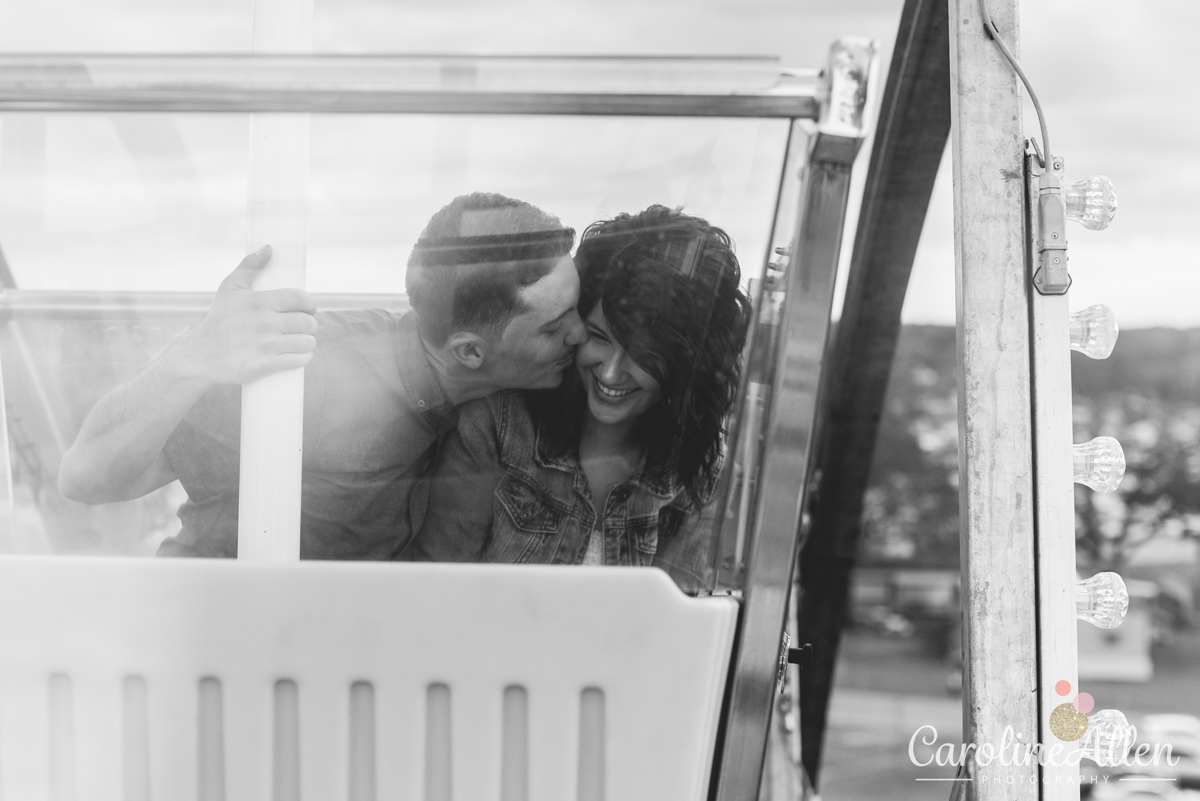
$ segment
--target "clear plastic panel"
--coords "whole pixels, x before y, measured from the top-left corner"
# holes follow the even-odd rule
[[[187,496],[176,482],[135,501],[87,505],[64,499],[57,490],[58,464],[92,405],[111,388],[137,374],[180,333],[200,320],[218,284],[246,253],[249,115],[120,113],[44,114],[31,112],[0,115],[0,249],[6,274],[0,342],[12,483],[11,548],[17,552],[151,554],[180,528],[175,510]],[[660,203],[706,219],[728,232],[736,245],[745,289],[757,288],[774,244],[771,237],[788,128],[787,121],[671,118],[349,115],[313,115],[307,205],[307,287],[322,309],[351,307],[405,309],[403,265],[430,215],[456,195],[482,189],[528,200],[581,232],[592,222]]]
[[[782,278],[791,260],[791,246],[795,236],[801,193],[804,162],[807,154],[808,136],[800,126],[793,125],[781,170],[777,202],[772,223],[769,252],[763,270],[750,280],[750,295],[754,304],[754,317],[744,353],[741,385],[729,428],[727,447],[728,468],[725,472],[718,502],[719,526],[713,553],[713,590],[734,591],[743,588],[746,556],[755,522],[755,508],[766,438],[771,389],[775,376],[775,360],[780,344],[780,316],[785,294]]]

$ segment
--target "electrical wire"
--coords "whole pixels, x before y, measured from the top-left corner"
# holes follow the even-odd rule
[[[1020,66],[1000,36],[998,29],[991,17],[986,4],[986,0],[979,0],[980,8],[982,13],[985,31],[989,37],[997,46],[1023,83],[1029,95],[1037,115],[1041,132],[1044,153],[1038,153],[1043,169],[1049,169],[1048,164],[1051,154],[1046,123],[1040,103],[1030,82]]]

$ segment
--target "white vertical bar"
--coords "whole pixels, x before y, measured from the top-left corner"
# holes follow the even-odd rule
[[[377,798],[405,801],[417,801],[423,797],[425,733],[426,729],[425,714],[426,685],[399,681],[373,676],[375,702]]]
[[[300,554],[300,494],[302,455],[303,368],[273,374],[243,386],[238,558],[261,560],[297,560]],[[271,262],[254,283],[254,289],[305,288],[306,218],[310,120],[308,114],[256,114],[250,120],[249,253],[268,243],[273,251]],[[254,53],[297,53],[312,52],[313,0],[256,0],[254,8]]]
[[[528,687],[530,776],[529,787],[530,801],[556,801],[575,798],[578,790],[578,768],[580,721],[580,688],[545,683]]]
[[[452,789],[454,798],[478,801],[499,801],[501,786],[501,734],[503,727],[503,688],[494,685],[488,680],[453,685],[453,692],[451,733],[452,737]]]
[[[74,715],[75,795],[82,801],[115,801],[129,797],[123,790],[123,716],[124,710],[122,677],[106,670],[77,670],[71,677],[72,703]]]
[[[228,801],[263,801],[272,798],[273,742],[273,682],[261,676],[222,676],[221,683],[224,745],[225,787],[224,798]]]
[[[1034,519],[1028,294],[1023,167],[1024,137],[1018,79],[993,42],[986,35],[978,0],[950,0],[950,49],[955,242],[963,582],[964,662],[964,741],[991,752],[1007,739],[1033,743],[1037,736],[1037,699]],[[979,768],[969,793],[980,801],[1024,801],[1039,798],[1038,766],[996,759]],[[990,0],[989,9],[1008,45],[1018,51],[1017,0]]]
[[[351,685],[339,678],[320,676],[316,670],[298,680],[299,698],[299,749],[302,799],[345,799],[349,796],[350,716]]]
[[[1072,407],[1069,310],[1067,295],[1043,295],[1035,291],[1031,296],[1032,367],[1035,458],[1039,647],[1039,718],[1042,743],[1047,747],[1060,746],[1062,757],[1047,761],[1042,769],[1044,801],[1077,801],[1080,797],[1080,769],[1074,753],[1083,741],[1063,742],[1049,729],[1048,722],[1055,706],[1071,702],[1078,691],[1077,623],[1075,612],[1075,523],[1072,440]],[[1036,220],[1037,180],[1031,174],[1029,189],[1030,225]],[[1067,696],[1058,695],[1055,684],[1065,680],[1071,684]],[[1036,270],[1035,256],[1031,248],[1029,264]]]
[[[45,672],[27,671],[6,671],[0,682],[0,796],[6,801],[45,801],[49,799],[50,775],[50,713],[49,686]]]
[[[198,798],[198,727],[199,711],[197,683],[190,675],[164,671],[147,675],[147,700],[150,749],[151,798],[193,801]]]

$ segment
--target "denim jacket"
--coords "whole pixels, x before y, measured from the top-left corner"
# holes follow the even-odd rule
[[[446,435],[430,489],[430,499],[424,523],[405,556],[417,560],[558,564],[582,564],[596,515],[588,482],[576,455],[548,454],[521,393],[509,391],[460,406],[458,428]],[[610,490],[603,502],[602,562],[607,565],[656,566],[666,570],[685,591],[704,589],[711,538],[711,503],[696,511],[677,482],[656,480],[640,471]]]

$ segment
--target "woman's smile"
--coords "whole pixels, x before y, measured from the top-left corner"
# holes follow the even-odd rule
[[[594,384],[598,392],[604,397],[614,399],[621,399],[637,391],[640,387],[620,388],[610,387],[593,374]]]
[[[604,316],[602,303],[596,303],[585,319],[590,338],[581,345],[576,355],[576,368],[587,389],[589,411],[597,421],[607,424],[630,423],[657,402],[661,394],[661,389],[657,381],[631,358],[613,335]]]

